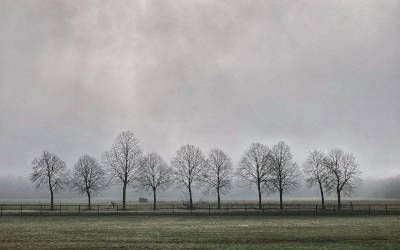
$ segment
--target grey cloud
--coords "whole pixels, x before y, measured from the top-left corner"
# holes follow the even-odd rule
[[[129,129],[136,133],[145,151],[159,151],[168,162],[182,143],[198,143],[205,151],[217,146],[224,148],[236,163],[250,142],[259,141],[271,144],[284,139],[291,145],[297,161],[302,162],[309,150],[316,148],[326,149],[339,146],[356,153],[365,176],[398,174],[399,159],[396,153],[399,147],[400,97],[399,73],[400,55],[400,2],[394,1],[223,1],[1,1],[0,6],[0,157],[0,173],[25,176],[30,170],[30,161],[43,149],[55,151],[71,165],[83,152],[98,156],[110,146],[114,137],[120,130]]]

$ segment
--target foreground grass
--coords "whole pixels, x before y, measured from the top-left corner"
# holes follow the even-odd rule
[[[210,216],[177,217],[163,216],[135,217],[136,216],[84,217],[39,217],[0,217],[0,248],[4,249],[27,248],[34,249],[57,248],[138,248],[185,249],[189,248],[200,249],[228,248],[233,249],[263,249],[267,248],[286,249],[294,248],[301,249],[325,249],[330,248],[353,249],[400,249],[400,216],[376,217],[273,217],[251,216]]]

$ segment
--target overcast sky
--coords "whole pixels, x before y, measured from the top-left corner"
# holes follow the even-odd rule
[[[384,177],[400,174],[400,1],[349,1],[202,1],[191,0],[179,1],[108,1],[0,0],[0,175],[30,176],[32,159],[43,150],[55,152],[71,167],[80,155],[87,153],[99,158],[104,151],[109,149],[116,135],[123,130],[131,130],[137,135],[145,152],[158,151],[168,163],[181,145],[189,143],[198,145],[206,152],[215,147],[220,147],[228,153],[236,165],[244,151],[251,142],[257,141],[270,145],[284,139],[291,147],[296,161],[301,164],[310,150],[340,147],[355,154],[365,177]]]

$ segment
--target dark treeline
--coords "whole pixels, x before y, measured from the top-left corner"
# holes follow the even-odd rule
[[[124,131],[118,135],[110,149],[104,152],[100,161],[89,155],[84,155],[79,158],[71,170],[67,169],[65,162],[56,154],[46,151],[32,161],[33,169],[31,180],[38,187],[44,187],[49,191],[51,207],[54,203],[54,194],[63,189],[67,189],[75,191],[86,196],[90,208],[92,197],[113,185],[120,185],[122,197],[122,207],[126,207],[128,187],[151,192],[153,197],[153,208],[156,209],[158,193],[172,186],[178,187],[185,191],[188,198],[188,207],[193,208],[193,191],[199,189],[213,193],[220,209],[223,196],[230,192],[233,186],[252,186],[256,191],[260,210],[262,205],[262,198],[265,193],[275,193],[279,196],[280,208],[283,208],[283,201],[284,195],[298,190],[301,182],[306,181],[308,185],[317,187],[321,197],[321,201],[323,208],[326,194],[335,194],[338,208],[341,208],[341,198],[352,193],[359,182],[360,171],[356,159],[353,154],[338,149],[334,149],[326,153],[317,150],[310,152],[309,157],[300,167],[293,159],[293,155],[289,146],[284,142],[280,142],[270,147],[261,143],[252,143],[243,154],[236,170],[229,156],[222,149],[213,149],[206,156],[200,148],[194,145],[184,145],[178,149],[176,155],[168,165],[157,153],[152,152],[144,154],[140,148],[139,141],[131,131]]]

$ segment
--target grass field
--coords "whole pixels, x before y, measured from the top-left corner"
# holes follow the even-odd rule
[[[43,216],[35,216],[17,217],[11,216],[0,218],[0,248],[5,249],[25,248],[32,249],[59,248],[122,248],[151,249],[155,248],[164,249],[210,249],[219,248],[242,249],[263,249],[267,248],[284,249],[325,249],[329,248],[352,249],[400,249],[400,216],[318,217],[275,217],[253,216],[152,216],[145,217],[133,216],[80,216],[63,217]]]

